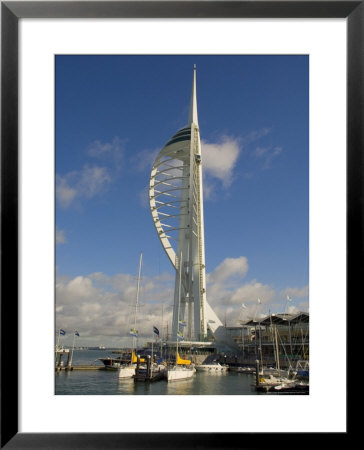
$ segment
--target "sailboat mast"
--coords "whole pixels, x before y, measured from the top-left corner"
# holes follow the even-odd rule
[[[160,342],[161,346],[161,358],[163,358],[163,327],[164,321],[163,323],[164,319],[164,302],[162,305],[162,319],[161,336],[161,344]]]
[[[177,365],[178,353],[178,342],[179,324],[179,320],[180,304],[181,288],[182,264],[182,250],[180,253],[180,257],[178,262],[179,274],[179,279],[178,298],[178,302],[177,321],[177,325],[176,344],[176,363]]]
[[[137,286],[136,304],[135,308],[134,327],[135,330],[136,328],[137,311],[139,304],[139,297],[141,273],[142,261],[142,253],[140,254],[139,265],[138,273]]]
[[[278,335],[277,326],[275,326],[275,334],[276,350],[276,354],[277,368],[280,375],[280,365],[279,354],[279,350]]]
[[[137,286],[136,302],[135,306],[134,323],[134,327],[133,332],[135,333],[136,331],[137,313],[139,305],[139,301],[140,283],[141,276],[142,258],[142,251],[140,254],[138,271]],[[133,340],[131,360],[133,363],[133,350],[136,350],[136,342],[137,338],[134,334],[133,339]]]

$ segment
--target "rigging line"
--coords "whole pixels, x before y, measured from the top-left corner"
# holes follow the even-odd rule
[[[177,206],[171,204],[159,202],[157,203],[163,203],[159,206],[155,206],[151,208],[152,213],[153,212],[156,212],[156,214],[160,214],[161,212],[157,211],[161,208],[164,207],[174,208],[179,210],[180,208]]]
[[[161,206],[166,206],[164,205],[171,206],[173,205],[171,204],[177,203],[188,202],[188,198],[187,200],[177,199],[178,200],[170,201],[169,200],[167,201],[155,200],[155,203],[161,204]]]
[[[171,183],[167,183],[167,182],[162,181],[158,183],[153,186],[155,188],[157,186],[162,185],[175,188],[178,189],[179,189],[181,188],[181,184],[176,184],[176,185]]]
[[[165,231],[164,229],[163,232],[163,233],[172,231],[184,230],[185,229],[191,229],[188,227],[180,227],[176,228],[169,228],[169,229]],[[160,227],[155,227],[158,228]]]
[[[154,191],[158,193],[156,194],[163,194],[167,195],[167,193],[180,190],[186,190],[189,188],[177,187],[175,189],[171,189],[164,191],[160,191],[156,190]]]
[[[167,176],[171,175],[169,174],[164,173],[170,171],[174,169],[179,170],[183,170],[184,165],[180,165],[182,166],[175,166],[160,170],[160,171],[157,170],[155,175],[154,176],[154,177],[160,175],[158,174],[162,174]]]
[[[155,182],[162,181],[168,181],[176,179],[181,180],[189,177],[183,174],[179,175],[168,174],[164,172],[158,172],[158,173],[153,176]],[[159,181],[157,178],[158,177],[159,177],[164,174],[165,178],[161,178]],[[168,169],[171,170],[173,169]]]
[[[277,331],[278,337],[280,341],[284,351],[286,357],[289,364],[289,368],[292,369],[292,366],[290,358],[289,358],[285,348],[286,344],[283,341],[278,331],[277,329]]]
[[[183,216],[188,214],[186,213],[175,214],[173,215],[162,212],[157,213],[159,214],[169,218],[173,218]]]
[[[166,182],[168,181],[179,180],[183,180],[181,179],[186,178],[188,177],[171,177],[161,180],[154,179],[155,182],[153,186],[154,188],[160,184],[164,184],[166,185],[178,187],[172,184]]]
[[[166,169],[156,170],[156,172],[157,174],[165,172],[169,172],[171,170],[175,169],[179,170],[183,170],[184,166],[184,164],[183,164],[179,166],[170,166],[168,163],[168,167]],[[162,161],[162,163],[164,162],[166,161]]]
[[[156,198],[162,195],[166,195],[165,196],[174,198],[178,199],[179,197],[176,195],[165,192],[161,192],[157,193],[155,196],[154,194],[154,198]]]
[[[160,222],[160,226],[162,227],[166,227],[170,229],[167,231],[171,231],[169,230],[174,229],[173,226],[174,225],[171,225]]]

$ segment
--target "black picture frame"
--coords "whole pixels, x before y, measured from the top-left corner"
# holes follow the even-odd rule
[[[42,449],[85,448],[92,449],[181,448],[210,449],[241,448],[257,448],[277,438],[280,446],[297,443],[297,437],[289,437],[289,430],[276,436],[266,433],[181,433],[175,434],[167,433],[18,433],[18,377],[16,369],[18,358],[18,262],[18,181],[18,90],[18,20],[24,18],[238,18],[347,18],[347,24],[347,274],[347,290],[346,307],[349,314],[349,300],[355,300],[354,296],[361,292],[361,283],[363,271],[363,199],[364,99],[364,1],[240,1],[66,1],[1,1],[1,241],[1,447],[11,449]],[[336,433],[335,442],[340,445],[340,441],[349,436],[349,422],[347,414],[347,433]],[[317,441],[318,434],[305,433],[300,437],[299,446],[312,437]]]

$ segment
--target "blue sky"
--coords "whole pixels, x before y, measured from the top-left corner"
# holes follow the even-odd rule
[[[57,274],[56,297],[56,327],[68,330],[67,338],[75,328],[80,332],[79,345],[127,345],[135,294],[139,254],[143,252],[142,306],[138,318],[140,336],[151,337],[153,324],[166,329],[172,310],[174,278],[173,269],[159,242],[149,211],[147,190],[151,165],[160,150],[171,136],[187,123],[194,63],[197,67],[197,97],[203,161],[206,268],[207,272],[207,299],[221,319],[233,327],[237,320],[273,312],[308,310],[308,284],[309,78],[308,55],[278,56],[209,56],[205,55],[181,56],[60,56],[56,58],[56,258]]]

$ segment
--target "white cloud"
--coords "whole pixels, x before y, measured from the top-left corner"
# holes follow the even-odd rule
[[[227,258],[218,266],[215,269],[212,273],[208,275],[209,282],[214,282],[212,283],[219,284],[225,282],[233,277],[237,276],[241,278],[245,276],[248,270],[248,262],[246,257],[242,256],[236,258]]]
[[[78,183],[78,189],[81,194],[82,195],[88,198],[90,198],[94,196],[102,190],[105,184],[110,182],[111,178],[108,171],[105,167],[98,167],[96,166],[92,167],[88,166],[84,166],[81,176]]]
[[[104,160],[111,160],[115,168],[120,169],[124,155],[126,139],[121,139],[115,136],[111,142],[101,142],[100,140],[96,140],[90,144],[87,152],[88,156]]]
[[[56,197],[58,202],[62,208],[66,208],[72,203],[75,198],[77,194],[77,190],[69,185],[67,179],[67,177],[62,177],[58,175],[56,177]]]
[[[264,137],[269,134],[272,130],[272,128],[270,127],[263,127],[262,129],[256,130],[251,131],[251,132],[243,137],[243,142],[246,143],[250,143],[258,140]]]
[[[99,272],[85,276],[79,276],[72,279],[57,276],[56,295],[56,327],[68,330],[77,329],[84,340],[82,345],[110,345],[119,346],[131,344],[128,332],[134,321],[137,284],[136,275],[121,273],[111,276]],[[247,257],[242,256],[235,258],[227,258],[218,265],[213,272],[207,275],[207,299],[220,319],[230,325],[237,325],[239,320],[246,320],[267,315],[269,311],[275,308],[282,312],[285,303],[279,300],[273,287],[256,280],[244,281],[249,269]],[[137,328],[141,337],[140,344],[147,339],[152,339],[154,325],[161,331],[166,332],[167,324],[171,327],[174,286],[174,273],[166,273],[153,277],[144,276],[141,284],[139,312],[137,318]],[[304,300],[301,304],[287,305],[286,312],[295,312],[308,310],[308,304],[304,294],[308,292],[308,287],[300,288],[288,288],[279,295],[289,295],[293,300],[301,296]],[[245,308],[241,307],[244,302]]]
[[[67,242],[64,230],[59,230],[57,226],[56,229],[56,244],[61,244]]]
[[[275,290],[269,286],[253,280],[243,283],[243,279],[246,275],[249,268],[247,258],[243,256],[236,258],[226,258],[212,273],[207,275],[207,293],[208,301],[222,321],[224,322],[226,317],[227,323],[236,324],[242,312],[242,303],[245,303],[244,313],[246,317],[257,317],[261,314],[265,314],[266,305],[273,301],[275,297]],[[261,300],[261,305],[256,301],[259,297]]]
[[[103,166],[95,164],[85,164],[82,169],[71,171],[63,175],[59,174],[56,175],[56,197],[59,206],[65,209],[76,203],[83,199],[90,199],[104,191],[106,187],[117,175],[120,171],[124,155],[125,139],[123,140],[118,137],[114,137],[111,142],[104,142],[96,140],[90,144],[86,152],[87,156],[91,158],[98,159],[103,161]]]
[[[273,161],[276,157],[280,155],[282,151],[283,150],[281,146],[277,146],[273,147],[270,146],[266,147],[260,146],[255,149],[253,153],[255,157],[256,157],[263,160],[263,164],[262,168],[265,169],[270,169]]]
[[[114,342],[116,346],[125,345],[131,345],[128,341],[128,330],[133,325],[136,299],[137,283],[134,275],[126,274],[118,274],[111,277],[99,272],[85,276],[79,276],[70,280],[66,278],[59,278],[56,287],[56,328],[62,328],[66,330],[77,329],[88,345],[100,345],[106,339],[109,343]],[[162,330],[161,316],[164,303],[164,327],[171,322],[172,309],[168,304],[173,298],[173,283],[170,276],[162,276],[151,279],[144,276],[140,292],[140,306],[137,321],[137,325],[141,338],[147,339],[152,337],[154,324]]]
[[[293,288],[289,287],[284,290],[279,294],[282,299],[286,299],[288,295],[293,301],[295,299],[308,298],[309,292],[309,286],[307,285],[300,288]]]
[[[248,272],[249,267],[247,258],[243,256],[236,258],[227,258],[211,273],[207,275],[207,297],[209,302],[222,322],[226,320],[228,325],[237,325],[237,321],[267,315],[270,306],[275,299],[276,293],[273,287],[253,279],[244,283],[243,280]],[[262,301],[258,304],[258,297]],[[241,307],[244,302],[245,308]]]
[[[221,181],[224,188],[228,188],[232,183],[234,179],[233,171],[235,167],[241,150],[238,139],[223,137],[220,143],[208,143],[202,140],[201,143],[201,149],[203,161],[203,170],[205,175]]]
[[[269,150],[269,147],[257,147],[254,152],[254,155],[259,158],[265,156]]]
[[[131,157],[130,160],[133,165],[138,172],[143,172],[148,171],[148,175],[152,168],[153,164],[159,153],[161,149],[157,148],[159,149],[147,150],[143,150],[134,156]]]
[[[231,303],[238,304],[245,303],[246,306],[256,306],[258,303],[258,297],[261,301],[261,304],[269,304],[274,300],[275,296],[275,291],[269,285],[265,285],[261,283],[256,280],[253,280],[248,283],[241,286],[237,289],[235,291],[231,297]]]
[[[105,167],[93,166],[85,165],[81,171],[73,171],[63,176],[59,175],[56,176],[56,197],[59,205],[63,208],[68,208],[77,198],[78,200],[87,198],[89,199],[95,196],[104,190],[106,185],[111,182],[111,177],[107,168]]]

